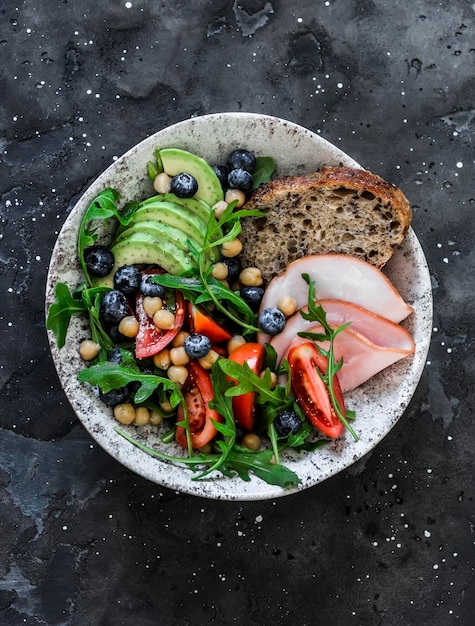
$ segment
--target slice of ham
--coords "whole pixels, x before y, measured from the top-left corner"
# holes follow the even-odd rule
[[[406,318],[414,310],[403,299],[387,277],[379,270],[366,262],[347,255],[331,254],[307,256],[297,260],[290,264],[285,272],[272,279],[266,289],[261,305],[260,310],[277,306],[280,296],[288,295],[296,300],[298,310],[308,303],[308,286],[301,274],[308,274],[311,281],[315,281],[315,293],[318,300],[327,299],[341,300],[353,303],[396,323]]]
[[[321,300],[320,303],[326,314],[327,323],[334,328],[350,322],[349,330],[362,336],[381,350],[397,351],[393,354],[401,354],[400,358],[414,352],[415,346],[412,336],[402,326],[352,303],[338,300]],[[299,310],[287,320],[284,330],[269,341],[276,351],[279,363],[288,349],[289,344],[293,341],[299,332],[308,331],[318,323],[304,319]],[[305,306],[302,311],[307,312],[309,307]],[[264,335],[261,339],[265,339]]]
[[[413,352],[407,350],[378,346],[359,333],[348,328],[338,334],[334,341],[335,362],[343,358],[343,365],[338,374],[338,379],[343,393],[356,388],[387,367]],[[288,346],[289,350],[296,345],[310,341],[298,336]],[[322,332],[323,328],[320,324],[308,329],[312,332]],[[329,341],[319,344],[326,350],[329,346]]]
[[[334,300],[322,300],[320,303],[325,311],[327,322],[333,329],[351,321],[349,326],[338,334],[334,341],[335,361],[343,360],[343,366],[339,372],[338,377],[343,393],[357,387],[382,370],[414,352],[415,344],[411,335],[401,326],[352,303]],[[306,321],[298,311],[287,320],[284,331],[272,338],[271,343],[277,353],[279,363],[288,353],[292,346],[310,341],[296,334],[303,331],[309,332],[322,333],[324,328],[316,321]],[[329,346],[329,341],[319,344],[326,350]],[[307,306],[302,309],[307,312]]]

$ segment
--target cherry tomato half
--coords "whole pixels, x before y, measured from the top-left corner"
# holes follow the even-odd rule
[[[239,346],[227,357],[232,361],[242,365],[245,361],[254,373],[259,374],[262,368],[265,355],[265,349],[263,345],[257,343],[249,342]],[[254,430],[255,418],[254,411],[255,407],[254,398],[254,392],[249,392],[239,396],[234,396],[232,399],[233,412],[236,422],[243,428],[248,431]]]
[[[320,377],[318,370],[322,373],[326,372],[328,362],[325,356],[321,354],[313,343],[309,342],[295,346],[289,352],[288,357],[291,373],[291,382],[292,390],[299,406],[311,424],[328,437],[337,438],[343,433],[344,426],[338,417],[331,403],[327,387]],[[336,398],[344,416],[345,410],[343,397],[337,377],[333,376],[333,384]]]
[[[173,292],[175,301],[174,310],[175,319],[173,328],[168,330],[162,330],[157,328],[152,319],[148,316],[143,307],[144,296],[139,293],[136,297],[136,315],[139,322],[139,330],[135,340],[136,345],[135,350],[136,359],[146,358],[155,355],[168,345],[174,338],[182,327],[185,317],[185,302],[180,292],[176,290]]]
[[[201,308],[197,307],[191,303],[189,303],[188,313],[189,317],[189,324],[191,332],[200,333],[207,336],[211,341],[213,343],[218,343],[229,340],[232,336],[228,331],[214,320],[213,320],[211,316]]]
[[[182,388],[189,420],[190,432],[192,446],[195,450],[201,448],[214,438],[217,432],[212,420],[220,422],[222,417],[214,410],[209,407],[209,402],[213,399],[214,395],[213,388],[209,371],[201,367],[198,362],[191,360],[187,366],[188,372],[188,376]],[[187,440],[185,428],[181,426],[177,426],[175,435],[176,441],[184,447],[187,447]],[[177,413],[177,421],[182,421],[184,417],[183,407],[179,406]]]

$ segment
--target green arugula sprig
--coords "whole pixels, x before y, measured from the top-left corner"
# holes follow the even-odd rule
[[[71,319],[74,315],[85,313],[89,316],[92,340],[101,345],[101,351],[99,357],[102,360],[106,358],[106,352],[112,349],[114,345],[111,339],[102,326],[100,319],[100,301],[104,292],[110,289],[106,287],[98,287],[86,288],[83,284],[71,293],[66,284],[60,282],[55,285],[55,302],[50,305],[46,320],[46,328],[55,334],[58,348],[63,348]]]
[[[221,366],[228,359],[219,359],[213,366],[211,374],[215,396],[209,405],[221,415],[223,422],[213,422],[218,432],[214,445],[215,451],[207,454],[188,451],[188,456],[174,456],[142,443],[120,428],[114,429],[124,438],[148,454],[169,462],[184,464],[196,470],[201,470],[191,480],[199,480],[204,478],[214,471],[220,471],[224,476],[231,477],[237,475],[245,481],[250,481],[250,473],[254,474],[269,484],[277,485],[286,488],[294,487],[301,482],[299,478],[293,471],[278,463],[274,449],[258,451],[252,451],[236,443],[236,429],[235,420],[232,409],[232,394],[226,392],[235,386]],[[162,442],[170,443],[173,439],[173,430],[162,437]],[[188,421],[186,416],[180,424],[187,429]],[[114,384],[123,383],[123,379],[113,379]],[[94,382],[104,384],[103,380],[94,377]]]
[[[139,404],[144,402],[159,388],[170,392],[170,404],[174,407],[184,403],[182,393],[178,384],[166,377],[153,374],[147,374],[142,372],[137,368],[126,364],[126,366],[108,361],[104,361],[80,371],[77,376],[78,380],[89,384],[94,387],[99,387],[105,394],[114,389],[118,389],[124,387],[133,382],[140,382],[140,387],[135,393],[134,399],[135,403]]]
[[[196,265],[196,269],[190,273],[174,276],[167,274],[153,276],[152,281],[171,289],[179,289],[186,298],[197,304],[212,304],[217,310],[234,323],[242,328],[245,333],[254,333],[259,331],[256,325],[257,316],[239,294],[212,277],[212,266],[209,261],[212,251],[226,243],[235,240],[242,230],[241,219],[245,217],[260,217],[264,215],[261,211],[250,209],[243,209],[235,210],[236,202],[232,202],[227,207],[219,219],[211,212],[208,220],[206,234],[201,248],[197,248],[188,240],[188,245]]]
[[[95,244],[98,237],[97,229],[92,222],[103,222],[107,223],[109,219],[115,218],[122,224],[127,224],[132,214],[125,217],[119,214],[116,204],[120,196],[116,190],[109,188],[101,192],[91,203],[87,209],[81,221],[78,232],[77,245],[79,262],[86,281],[86,285],[82,284],[71,292],[65,283],[56,283],[55,288],[56,301],[49,306],[46,322],[46,327],[55,334],[58,348],[64,347],[67,332],[72,315],[84,313],[89,316],[92,340],[98,343],[102,347],[97,359],[104,361],[107,357],[107,352],[113,348],[114,344],[102,326],[99,313],[101,296],[110,289],[106,287],[94,287],[84,257],[84,252],[86,248]]]
[[[352,322],[346,323],[334,328],[328,324],[325,310],[315,296],[315,282],[311,281],[308,274],[302,274],[302,278],[306,281],[309,286],[308,295],[308,311],[301,310],[300,313],[305,320],[318,322],[322,327],[324,332],[318,333],[306,331],[302,331],[298,333],[299,336],[310,339],[315,342],[316,347],[321,354],[327,358],[327,370],[325,374],[319,373],[327,388],[330,396],[331,403],[339,419],[349,431],[353,437],[355,441],[358,441],[358,436],[349,423],[347,418],[353,419],[355,416],[354,412],[346,410],[346,415],[344,415],[335,393],[334,382],[335,377],[343,365],[343,360],[335,361],[334,346],[334,341],[337,335],[347,328]],[[329,342],[329,347],[326,351],[320,344],[320,342]]]
[[[194,468],[207,467],[215,465],[215,469],[220,471],[224,476],[231,477],[237,475],[246,482],[251,481],[250,472],[269,484],[288,489],[296,486],[302,482],[296,473],[286,467],[275,463],[272,450],[252,451],[242,446],[235,444],[229,448],[224,459],[221,453],[217,454],[212,453],[208,454],[200,453],[190,457],[178,457],[164,453],[157,449],[144,444],[120,428],[116,426],[115,431],[131,443],[143,451],[157,458],[174,463],[181,463]],[[207,471],[192,477],[192,480],[199,480],[209,472]]]
[[[218,282],[212,279],[211,275],[212,268],[206,262],[210,252],[214,248],[218,248],[224,244],[232,241],[238,237],[242,230],[241,219],[245,217],[261,217],[266,214],[258,210],[250,209],[240,209],[235,211],[236,202],[232,202],[227,207],[219,219],[217,221],[213,212],[210,216],[208,222],[206,234],[202,248],[198,250],[192,247],[191,251],[196,259],[199,276],[203,289],[217,309],[232,321],[248,331],[257,333],[259,329],[255,326],[243,320],[223,305],[221,301],[216,294],[214,288]],[[227,233],[220,237],[218,234],[223,232]]]
[[[115,218],[123,225],[127,225],[133,215],[131,214],[124,217],[118,212],[117,205],[120,195],[116,190],[109,188],[103,191],[91,202],[82,219],[80,224],[78,236],[78,255],[82,270],[89,286],[93,285],[84,259],[84,252],[86,248],[95,244],[98,238],[97,227],[90,223],[97,221],[107,224],[111,218]]]

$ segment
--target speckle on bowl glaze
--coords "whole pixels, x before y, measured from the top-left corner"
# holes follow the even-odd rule
[[[403,414],[416,388],[423,370],[429,346],[432,326],[432,297],[429,273],[423,251],[411,228],[404,243],[395,253],[385,269],[387,275],[407,302],[413,306],[415,312],[402,323],[413,336],[416,343],[415,354],[384,370],[365,384],[347,395],[347,407],[356,411],[357,419],[354,425],[360,437],[356,443],[348,432],[342,439],[312,453],[299,455],[288,453],[281,461],[298,474],[302,483],[291,491],[267,484],[253,476],[249,482],[217,475],[201,481],[193,481],[191,470],[151,457],[122,438],[114,430],[116,423],[111,413],[91,389],[77,381],[77,374],[84,366],[77,352],[81,340],[88,337],[88,329],[83,319],[75,318],[71,322],[65,347],[58,351],[54,336],[49,332],[51,350],[61,383],[76,414],[95,440],[118,461],[145,478],[174,490],[208,498],[228,500],[256,500],[280,497],[311,487],[348,467],[373,449],[392,428]],[[83,280],[75,253],[77,234],[81,219],[92,199],[108,186],[120,191],[123,203],[146,198],[154,193],[145,168],[157,147],[179,147],[198,154],[213,164],[220,162],[235,148],[244,147],[260,155],[272,155],[276,162],[276,176],[301,174],[319,169],[325,164],[360,167],[353,159],[319,136],[302,127],[278,118],[248,113],[223,113],[193,118],[166,128],[147,138],[118,159],[87,189],[70,214],[59,235],[52,255],[46,289],[46,308],[54,299],[54,286],[59,280],[72,288]],[[132,435],[151,445],[158,444],[157,430],[129,428]],[[171,452],[180,455],[180,450],[176,449]]]

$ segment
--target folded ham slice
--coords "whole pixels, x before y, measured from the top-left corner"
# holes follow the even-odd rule
[[[340,300],[351,302],[396,323],[406,318],[414,310],[403,299],[387,277],[378,269],[366,262],[347,255],[335,254],[302,257],[290,264],[285,272],[272,279],[266,289],[261,305],[261,311],[267,308],[276,307],[278,301],[281,296],[288,295],[295,299],[299,309],[308,303],[308,285],[301,274],[308,274],[311,281],[315,282],[316,298]]]
[[[351,321],[349,326],[338,334],[333,342],[336,362],[343,358],[343,366],[337,375],[343,392],[356,388],[377,373],[414,352],[415,344],[410,334],[401,326],[352,303],[333,300],[324,300],[320,302],[325,311],[327,322],[333,329]],[[317,333],[321,333],[325,331],[319,323],[307,321],[297,312],[288,319],[284,331],[272,338],[271,343],[278,355],[278,363],[285,357],[292,346],[310,341],[296,334],[303,331]],[[329,342],[319,343],[324,349],[328,349]]]

